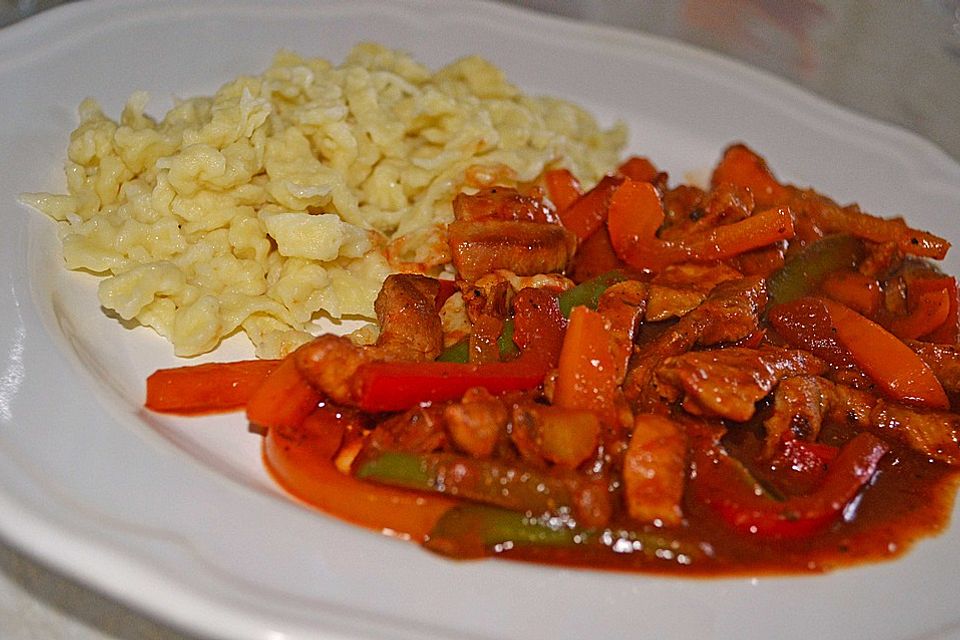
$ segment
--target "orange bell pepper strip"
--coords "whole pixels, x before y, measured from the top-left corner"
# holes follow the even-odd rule
[[[757,205],[761,207],[782,203],[791,191],[777,180],[763,158],[744,145],[736,144],[727,148],[711,176],[711,186],[715,187],[724,182],[748,189],[752,192]]]
[[[803,298],[771,309],[770,321],[782,336],[797,346],[804,348],[834,364],[845,354],[856,366],[873,380],[886,396],[898,402],[934,409],[949,409],[949,401],[940,382],[928,365],[898,338],[878,324],[841,304],[825,298]],[[807,329],[796,329],[803,324]]]
[[[935,343],[955,345],[960,341],[960,295],[956,278],[946,276],[941,278],[934,278],[917,280],[911,283],[910,287],[920,292],[936,289],[941,289],[946,291],[949,301],[949,307],[946,320],[940,326],[928,333],[921,336],[921,340]]]
[[[634,156],[622,163],[617,170],[617,173],[632,180],[640,182],[648,182],[653,183],[659,174],[657,169],[650,160],[644,157]]]
[[[947,240],[929,232],[911,228],[900,218],[882,218],[855,210],[833,206],[824,206],[811,213],[815,222],[826,233],[844,233],[877,243],[895,243],[902,252],[908,255],[932,258],[939,260],[945,257],[951,245]]]
[[[606,219],[610,198],[623,179],[619,177],[605,176],[595,187],[585,193],[566,208],[558,211],[558,215],[563,226],[576,235],[579,240],[584,240],[588,238],[601,227]]]
[[[659,240],[655,235],[665,219],[662,201],[658,192],[651,184],[627,179],[617,188],[610,201],[607,222],[612,247],[619,258],[632,267],[639,269],[659,270],[671,264],[684,261],[687,257],[686,253],[676,242],[670,243]]]
[[[252,424],[269,429],[274,428],[292,428],[298,425],[316,409],[322,398],[319,392],[315,390],[299,372],[295,359],[292,354],[284,358],[250,397],[246,407],[247,418]]]
[[[721,260],[786,239],[793,237],[794,229],[791,212],[786,208],[771,208],[734,223],[717,227],[677,240],[661,240],[655,236],[665,218],[661,197],[653,185],[626,179],[616,190],[610,200],[607,222],[613,248],[618,257],[634,268],[657,271],[669,265],[686,261],[708,261]]]
[[[921,285],[922,279],[909,283],[907,293],[907,313],[903,315],[894,317],[887,323],[887,327],[893,334],[902,339],[914,340],[936,330],[947,321],[951,308],[950,292],[944,287]]]
[[[248,360],[222,363],[210,363],[158,370],[147,378],[145,407],[153,411],[186,415],[190,415],[238,410],[245,407],[249,399],[267,376],[279,366],[279,360]]]
[[[263,457],[268,470],[281,487],[300,500],[331,515],[367,528],[423,542],[440,517],[457,502],[445,497],[365,482],[338,471],[331,458],[339,446],[342,435],[342,426],[338,424],[334,407],[323,407],[313,412],[297,426],[269,429],[263,441]]]
[[[556,208],[557,211],[562,211],[566,209],[582,195],[582,190],[579,182],[573,174],[567,169],[555,169],[544,172],[544,182],[547,192],[549,198]]]
[[[761,211],[735,223],[719,226],[708,231],[685,238],[681,242],[687,249],[693,259],[700,261],[722,260],[793,237],[795,232],[791,211],[785,207],[775,207]]]
[[[823,293],[828,297],[847,306],[869,318],[875,317],[881,306],[883,294],[879,282],[875,279],[852,270],[839,270],[828,275],[821,285]]]
[[[571,409],[590,409],[605,417],[613,415],[615,392],[618,386],[617,374],[618,370],[609,335],[609,330],[601,314],[586,307],[580,306],[573,308],[560,353],[557,376],[555,383],[553,402],[555,406]]]

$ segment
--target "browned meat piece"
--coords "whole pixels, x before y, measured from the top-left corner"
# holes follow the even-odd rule
[[[773,414],[764,421],[766,432],[764,451],[765,456],[772,456],[784,438],[814,441],[817,437],[830,406],[830,400],[834,394],[834,385],[824,378],[817,376],[797,376],[784,379],[777,386],[774,393]]]
[[[670,526],[679,524],[682,519],[681,505],[687,470],[687,440],[683,427],[669,419],[655,414],[640,414],[635,417],[633,433],[623,461],[622,474],[626,507],[631,517],[641,522]]]
[[[522,276],[543,273],[562,272],[576,249],[576,237],[560,225],[521,221],[508,221],[488,220],[484,221],[455,221],[448,226],[448,237],[452,254],[452,262],[460,277],[469,282],[497,269],[506,269]]]
[[[664,239],[679,239],[694,233],[703,232],[721,225],[737,222],[749,216],[754,210],[754,198],[751,192],[731,184],[725,183],[717,186],[705,194],[696,208],[689,212],[687,217],[678,219],[661,231],[660,236]]]
[[[442,406],[415,407],[404,413],[395,415],[381,422],[368,436],[364,441],[361,449],[354,462],[356,465],[385,451],[421,454],[438,451],[448,443]]]
[[[328,398],[340,404],[354,404],[358,391],[354,386],[355,372],[363,364],[378,359],[373,347],[357,347],[347,337],[325,334],[300,347],[294,354],[299,371],[311,384]]]
[[[652,411],[659,402],[659,395],[653,384],[653,372],[664,358],[683,354],[698,344],[710,345],[722,342],[734,342],[750,335],[759,328],[759,311],[766,303],[765,281],[761,278],[751,277],[722,283],[711,292],[706,301],[650,342],[637,348],[623,387],[625,396],[638,411]]]
[[[422,361],[433,360],[442,351],[443,345],[442,327],[439,314],[436,308],[436,299],[440,286],[436,279],[414,274],[395,274],[387,277],[375,302],[375,309],[380,327],[380,333],[376,347],[383,352],[389,351],[400,359]]]
[[[477,458],[489,457],[495,449],[501,434],[505,433],[509,418],[509,411],[502,401],[482,388],[477,388],[467,392],[460,403],[455,403],[445,407],[443,415],[446,422],[446,428],[454,444],[461,450]]]
[[[933,459],[953,466],[960,465],[960,416],[947,412],[910,407],[879,398],[867,392],[838,384],[834,386],[830,399],[830,418],[873,431],[883,438],[899,441],[916,451]]]
[[[345,337],[325,334],[300,347],[295,354],[298,370],[314,387],[336,402],[344,404],[354,404],[359,390],[353,387],[354,375],[358,367],[366,362],[399,360],[424,361],[434,360],[443,348],[442,327],[436,301],[439,285],[435,279],[413,274],[395,274],[387,278],[375,302],[375,308],[380,326],[380,335],[375,345],[358,347]]]
[[[702,303],[710,292],[722,283],[742,279],[742,275],[736,270],[722,263],[706,264],[685,263],[669,266],[659,273],[651,280],[648,306],[645,318],[648,321],[658,321],[684,315]]]
[[[827,365],[806,351],[768,347],[762,349],[730,348],[689,353],[665,359],[655,372],[655,377],[661,396],[672,402],[682,399],[684,410],[695,415],[716,416],[744,422],[753,416],[756,402],[767,396],[780,379],[790,376],[823,374],[827,369]]]
[[[611,286],[599,297],[597,310],[603,316],[610,328],[611,339],[616,346],[617,355],[616,364],[618,368],[616,377],[618,384],[622,382],[626,374],[627,365],[632,354],[634,339],[640,320],[644,315],[647,303],[648,285],[634,280],[628,280]]]
[[[926,410],[906,406],[880,399],[871,411],[871,425],[878,435],[901,441],[917,451],[935,460],[951,465],[960,465],[960,416],[949,412]]]
[[[553,209],[537,198],[520,194],[515,188],[501,186],[482,189],[472,196],[461,192],[453,199],[453,208],[455,219],[459,221],[504,220],[516,220],[546,223],[556,223],[558,219]]]
[[[937,344],[915,341],[906,342],[932,370],[946,391],[954,393],[960,392],[960,348],[956,345]]]
[[[682,263],[667,266],[652,279],[651,283],[667,287],[692,289],[706,294],[724,282],[741,279],[742,275],[739,271],[723,263]]]
[[[685,315],[698,306],[707,298],[705,293],[689,288],[673,288],[650,283],[648,301],[644,319],[650,322],[661,321]]]
[[[699,330],[698,342],[703,345],[712,345],[727,342],[736,342],[754,333],[759,328],[759,312],[766,305],[767,299],[765,280],[759,277],[749,277],[738,280],[725,282],[716,287],[705,302],[685,317],[692,329]]]
[[[877,397],[870,393],[844,384],[835,384],[829,400],[829,416],[831,420],[847,423],[862,428],[869,427],[872,411],[877,402]]]

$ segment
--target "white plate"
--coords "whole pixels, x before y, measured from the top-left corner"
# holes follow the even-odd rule
[[[960,528],[923,543],[901,560],[814,577],[695,580],[559,569],[498,561],[456,563],[407,544],[342,524],[286,500],[261,469],[257,438],[247,435],[240,416],[178,421],[148,416],[140,409],[145,375],[174,361],[166,344],[146,329],[125,330],[96,307],[94,278],[61,270],[53,224],[15,202],[22,191],[61,190],[64,148],[80,99],[92,95],[114,116],[134,89],[151,91],[155,113],[168,108],[170,97],[212,93],[221,83],[241,73],[260,73],[279,47],[339,61],[358,40],[379,40],[436,67],[468,52],[487,55],[527,92],[556,94],[588,105],[605,123],[623,117],[632,130],[631,150],[649,155],[678,178],[711,165],[728,142],[743,139],[765,155],[780,175],[884,215],[903,214],[919,225],[957,239],[951,220],[960,209],[960,167],[923,140],[843,111],[768,76],[702,52],[635,34],[567,22],[487,4],[456,2],[345,0],[330,2],[127,1],[70,4],[0,32],[0,192],[4,225],[0,245],[0,531],[7,539],[125,602],[199,634],[233,638],[617,638],[960,638]],[[224,347],[224,359],[244,348],[236,344]]]

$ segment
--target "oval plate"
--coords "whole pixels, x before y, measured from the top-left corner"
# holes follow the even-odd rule
[[[192,632],[227,638],[544,638],[618,637],[755,639],[829,637],[887,639],[956,637],[960,626],[960,529],[952,528],[895,561],[809,577],[690,580],[537,566],[500,561],[454,562],[429,554],[416,546],[352,527],[295,504],[276,489],[261,468],[258,438],[248,435],[241,415],[189,420],[164,419],[141,411],[144,378],[156,368],[176,364],[166,343],[148,330],[124,328],[97,307],[95,278],[62,270],[54,224],[16,202],[21,191],[62,191],[64,151],[80,100],[93,95],[114,116],[135,89],[153,94],[152,113],[164,113],[174,96],[209,94],[240,73],[261,73],[279,47],[339,62],[355,42],[371,40],[408,51],[432,68],[477,52],[507,70],[508,78],[529,93],[552,94],[584,104],[606,124],[622,118],[631,129],[630,151],[650,156],[678,180],[704,175],[728,143],[742,139],[763,154],[784,181],[815,187],[843,202],[854,201],[880,216],[904,215],[916,225],[949,236],[960,204],[960,167],[929,143],[893,128],[853,115],[760,72],[698,50],[624,31],[574,23],[492,4],[441,0],[295,2],[106,0],[70,4],[0,31],[0,133],[3,151],[0,189],[6,230],[0,240],[0,531],[11,542],[114,597]],[[247,353],[244,344],[227,343],[215,356],[224,360]]]

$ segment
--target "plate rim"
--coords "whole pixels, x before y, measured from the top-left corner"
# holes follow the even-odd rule
[[[891,143],[898,142],[909,144],[947,176],[960,176],[960,166],[935,144],[897,126],[864,116],[813,94],[768,72],[718,54],[663,38],[603,25],[585,24],[490,2],[471,2],[452,0],[432,3],[421,0],[394,0],[394,4],[413,12],[427,4],[437,4],[458,10],[480,8],[486,20],[498,16],[556,24],[575,33],[615,34],[620,46],[636,46],[640,43],[655,49],[660,48],[671,54],[724,65],[728,71],[749,78],[751,82],[767,84],[820,110],[887,137]],[[219,609],[215,603],[207,602],[209,619],[216,619],[216,625],[199,622],[184,609],[172,613],[164,606],[150,607],[151,587],[146,588],[145,593],[136,595],[118,588],[105,574],[89,575],[90,562],[55,552],[65,542],[56,536],[63,531],[46,526],[44,518],[12,498],[5,486],[0,486],[0,513],[15,516],[0,518],[0,534],[31,556],[128,605],[181,628],[216,636],[224,630],[216,613],[235,619],[237,611]],[[129,9],[149,5],[158,11],[187,4],[179,0],[152,3],[148,0],[88,0],[58,7],[0,31],[0,52],[8,40],[26,37],[35,31],[49,28],[108,9],[125,8]],[[243,627],[251,633],[231,633],[231,637],[270,638],[278,621],[254,616],[248,623],[259,628]],[[110,556],[111,548],[98,539],[88,540],[80,531],[65,534],[74,545],[88,546],[88,554]],[[283,621],[292,627],[284,631],[291,637],[315,637],[316,629],[309,627],[297,628],[295,623]],[[249,8],[262,7],[264,3],[251,1],[237,3],[219,0],[208,5],[230,8],[241,5]],[[190,603],[203,609],[203,599],[184,595],[186,608]],[[311,7],[315,5],[297,0],[290,0],[284,4]],[[324,637],[358,637],[354,632],[342,636],[335,632]],[[147,573],[141,580],[159,576],[136,566]],[[373,6],[374,2],[361,2],[359,6]],[[344,0],[330,5],[351,4]],[[0,75],[4,74],[4,66],[0,65]]]

